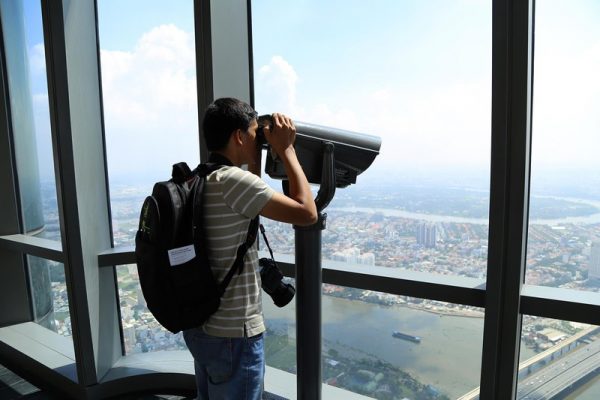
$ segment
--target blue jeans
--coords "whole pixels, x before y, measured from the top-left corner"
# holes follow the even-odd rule
[[[211,336],[203,332],[202,328],[194,328],[183,332],[184,339],[194,359],[196,381],[197,385],[197,400],[258,400],[262,398],[265,369],[264,346],[264,335],[260,334],[249,338],[227,338]]]

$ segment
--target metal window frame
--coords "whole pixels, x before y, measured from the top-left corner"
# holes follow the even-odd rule
[[[96,5],[94,0],[78,2],[42,0],[42,10],[47,70],[51,126],[63,250],[63,255],[75,354],[76,358],[78,383],[85,386],[95,386],[122,353],[122,347],[116,289],[115,272],[97,269],[97,261],[90,252],[93,247],[111,247],[108,195],[106,179],[106,159],[102,115],[97,27],[80,35],[86,28],[81,25],[81,21],[90,20],[97,25]],[[81,85],[69,85],[69,80],[75,80],[88,77],[85,95]],[[89,152],[93,148],[97,157],[80,158],[75,152]],[[90,191],[101,196],[87,196]],[[92,44],[85,48],[81,47],[86,43]],[[103,216],[94,220],[95,215]],[[71,102],[72,95],[76,101]]]
[[[514,398],[517,380],[521,318],[523,314],[600,325],[600,294],[566,289],[524,285],[525,252],[527,240],[531,123],[531,93],[532,89],[534,0],[493,0],[492,144],[488,275],[486,281],[461,277],[355,266],[333,261],[323,261],[323,282],[344,286],[480,307],[485,310],[481,378],[481,398],[492,399]],[[49,84],[54,151],[62,229],[63,245],[41,239],[25,237],[1,223],[0,250],[23,258],[22,253],[64,262],[70,289],[81,283],[85,289],[85,276],[74,266],[84,262],[80,240],[77,211],[76,188],[74,174],[73,148],[69,146],[71,128],[68,113],[68,93],[62,17],[62,2],[42,0],[45,24],[49,67]],[[214,96],[212,8],[215,2],[194,0],[199,118]],[[89,326],[89,307],[84,290],[76,290],[72,303],[77,331],[76,350],[79,385],[89,386],[98,382],[93,346]],[[100,271],[135,262],[133,248],[106,249],[96,256]],[[251,0],[238,0],[247,6],[250,95],[254,93],[252,81],[251,14]],[[278,255],[282,269],[287,276],[295,276],[295,266],[291,256]],[[111,390],[124,392],[128,377],[111,384]],[[0,172],[14,177],[11,165],[4,162],[0,164]],[[0,103],[0,121],[4,127],[9,116],[1,113],[7,106]],[[2,184],[16,194],[16,181]],[[14,206],[9,213],[12,219],[19,218]],[[15,353],[0,346],[0,354]],[[6,101],[8,94],[4,89],[0,101]],[[2,140],[8,137],[2,127],[0,134]],[[104,171],[98,173],[106,175],[106,158],[104,154]],[[201,137],[200,153],[202,157],[204,145]]]
[[[533,45],[533,0],[494,0],[492,15],[492,133],[489,244],[487,282],[481,376],[481,398],[498,399],[514,398],[516,392],[522,317],[520,313],[521,289],[524,281],[528,220],[531,119],[531,105]]]
[[[211,4],[211,0],[194,0],[194,19],[196,59],[196,71],[197,93],[199,140],[200,161],[204,162],[208,161],[208,153],[204,136],[202,133],[202,122],[204,112],[208,106],[214,99],[213,86],[212,44]]]
[[[93,0],[94,4],[94,22],[96,42],[96,50],[98,57],[97,67],[98,69],[98,83],[100,103],[100,118],[104,166],[104,171],[107,211],[107,216],[110,245],[112,249],[114,246],[113,223],[112,218],[112,207],[110,199],[110,190],[108,170],[107,153],[104,111],[104,99],[102,81],[102,71],[100,59],[101,50],[100,45],[100,39],[98,17],[98,7],[97,0]],[[122,323],[121,307],[117,306],[117,318],[119,322],[118,327],[121,344],[121,355],[125,356],[125,344]],[[115,303],[119,305],[120,301],[118,293],[117,271],[114,268],[113,273]]]
[[[396,270],[384,267],[368,267],[357,265],[351,265],[339,261],[323,260],[323,283],[401,295],[477,307],[485,309],[489,294],[484,280],[458,276],[409,271]],[[600,293],[524,284],[520,296],[520,313],[535,316],[600,325]],[[97,255],[100,268],[112,268],[117,265],[135,264],[135,256],[132,246],[111,249]],[[285,276],[295,278],[295,266],[292,255],[275,254],[278,264]]]
[[[64,251],[64,263],[70,314],[73,328],[73,341],[77,364],[77,373],[79,381],[86,385],[96,383],[96,368],[93,358],[87,355],[93,354],[91,331],[88,311],[87,292],[85,288],[85,277],[82,269],[73,266],[83,265],[84,259],[79,231],[79,223],[75,181],[75,169],[71,134],[69,94],[62,1],[57,2],[42,0],[42,16],[44,23],[44,34],[48,82],[49,103],[57,189],[57,197],[61,227],[61,234]]]

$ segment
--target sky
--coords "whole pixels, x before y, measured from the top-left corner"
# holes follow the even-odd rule
[[[489,176],[491,121],[491,0],[379,0],[368,2],[357,0],[254,0],[252,5],[255,105],[259,113],[282,111],[297,120],[381,136],[381,153],[368,173],[369,177],[451,176],[464,183],[473,175]],[[100,46],[109,175],[116,177],[134,174],[153,181],[169,176],[170,165],[178,161],[198,162],[198,119],[196,101],[193,19],[193,1],[98,0]],[[600,2],[593,0],[537,0],[536,9],[532,173],[547,177],[560,171],[600,171],[600,73]],[[53,169],[43,168],[43,163],[51,162],[44,65],[38,2],[26,0],[26,13],[33,96],[36,108],[42,177]]]

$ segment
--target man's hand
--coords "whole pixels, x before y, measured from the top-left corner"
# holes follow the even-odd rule
[[[271,219],[303,226],[314,224],[318,217],[316,206],[306,177],[298,160],[293,146],[296,134],[296,129],[292,119],[282,114],[274,113],[273,118],[273,125],[272,130],[265,128],[265,136],[270,145],[282,160],[289,184],[289,197],[277,192],[273,196],[261,211],[261,215]]]
[[[295,141],[296,129],[292,120],[288,117],[279,113],[275,113],[272,115],[273,119],[273,127],[266,127],[264,131],[266,139],[270,145],[281,158],[287,149],[292,148]]]

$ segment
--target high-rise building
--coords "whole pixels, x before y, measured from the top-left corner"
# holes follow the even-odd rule
[[[591,247],[589,265],[588,275],[588,279],[600,279],[600,241],[596,241],[592,243]]]
[[[375,264],[375,255],[369,252],[362,254],[359,248],[352,247],[339,251],[333,253],[330,258],[335,261],[341,261],[352,264],[373,265]]]
[[[375,265],[375,257],[374,253],[368,252],[360,255],[357,260],[359,264],[366,265]]]
[[[417,233],[417,243],[422,246],[428,248],[435,248],[437,239],[436,226],[435,224],[427,223],[423,223],[418,226]]]

